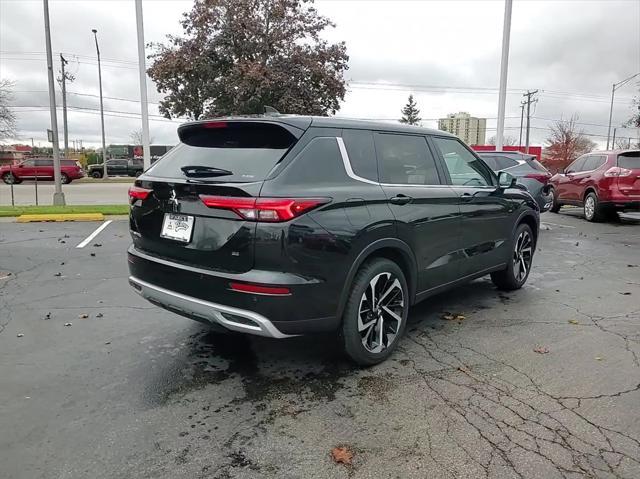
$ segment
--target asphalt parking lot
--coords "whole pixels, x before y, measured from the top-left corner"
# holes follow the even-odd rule
[[[210,334],[204,326],[161,310],[141,300],[127,284],[126,249],[129,243],[127,221],[115,221],[84,248],[75,247],[99,225],[92,223],[0,223],[0,476],[4,478],[442,478],[640,477],[640,220],[627,218],[615,223],[589,224],[574,209],[558,215],[546,213],[532,276],[524,289],[505,295],[484,279],[421,304],[412,311],[408,333],[396,354],[386,364],[359,370],[344,360],[330,336],[275,340]],[[353,453],[351,464],[335,464],[329,452],[339,445]],[[465,320],[443,320],[445,311],[463,315]]]

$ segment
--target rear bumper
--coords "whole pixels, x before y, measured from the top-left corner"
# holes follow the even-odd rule
[[[189,266],[145,253],[132,246],[128,249],[129,281],[136,292],[151,302],[168,310],[201,322],[216,324],[230,330],[275,338],[282,338],[309,333],[335,330],[338,326],[338,321],[331,301],[323,301],[319,298],[337,297],[340,292],[331,292],[326,282],[288,273],[252,270],[246,273],[227,273]],[[229,287],[230,282],[241,282],[285,286],[292,292],[286,296],[274,296],[233,291]]]
[[[141,280],[133,276],[129,276],[129,283],[140,295],[152,303],[171,311],[205,323],[215,323],[230,330],[274,338],[284,338],[293,336],[282,333],[276,328],[271,321],[258,313],[214,303],[171,291]]]

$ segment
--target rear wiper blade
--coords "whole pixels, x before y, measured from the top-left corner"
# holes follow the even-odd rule
[[[225,169],[206,166],[196,165],[182,166],[181,169],[186,176],[191,177],[197,177],[202,178],[222,176],[233,175],[233,172]]]

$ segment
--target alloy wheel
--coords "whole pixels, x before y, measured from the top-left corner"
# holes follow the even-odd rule
[[[405,303],[403,290],[399,279],[390,272],[384,272],[377,275],[370,281],[361,298],[358,313],[358,329],[364,349],[372,353],[379,353],[390,346],[395,340],[402,324],[404,313]]]
[[[514,275],[517,281],[520,282],[524,281],[531,267],[533,252],[533,243],[530,235],[528,231],[522,231],[516,241],[513,256],[513,269]]]
[[[586,218],[590,220],[594,217],[595,211],[595,201],[594,197],[590,195],[586,198],[584,206],[584,213]]]
[[[12,173],[8,173],[3,178],[6,184],[14,184],[15,182],[15,177]]]

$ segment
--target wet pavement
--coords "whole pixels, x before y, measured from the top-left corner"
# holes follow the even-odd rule
[[[126,221],[115,221],[84,249],[74,247],[95,229],[97,224],[0,224],[0,475],[4,478],[441,478],[640,477],[640,219],[593,225],[581,219],[575,209],[543,216],[544,226],[529,283],[519,292],[501,293],[484,279],[424,302],[412,310],[408,332],[397,352],[384,365],[358,370],[343,358],[331,335],[278,340],[213,334],[201,325],[156,308],[139,298],[127,285],[126,248],[129,242]],[[333,463],[330,453],[335,446],[346,446],[353,454],[351,465]],[[464,315],[464,320],[442,320],[446,312]]]

